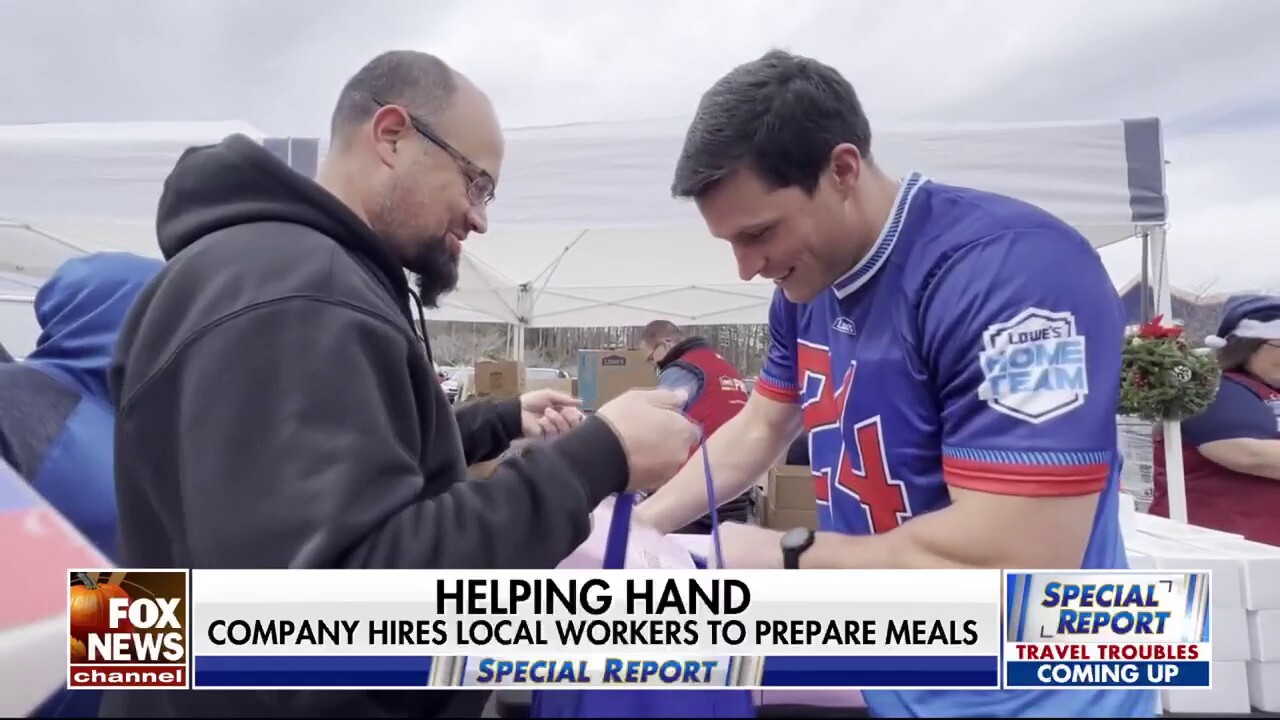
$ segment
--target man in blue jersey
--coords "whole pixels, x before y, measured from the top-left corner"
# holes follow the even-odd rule
[[[1124,318],[1115,290],[1096,252],[1076,230],[1036,207],[1007,197],[944,184],[913,173],[897,181],[873,160],[870,126],[853,88],[836,70],[812,60],[775,51],[731,71],[704,95],[674,173],[673,195],[694,199],[711,233],[732,245],[741,278],[770,277],[778,286],[770,311],[771,348],[749,404],[706,442],[717,494],[729,498],[778,459],[802,429],[807,430],[821,532],[809,538],[790,534],[789,568],[1120,568],[1127,566],[1117,518],[1119,458],[1115,415]],[[867,691],[864,696],[876,716],[1153,716],[1156,692],[1143,690]],[[696,458],[637,510],[639,519],[669,533],[708,510],[702,458]],[[722,527],[727,566],[784,567],[783,532],[728,523]]]

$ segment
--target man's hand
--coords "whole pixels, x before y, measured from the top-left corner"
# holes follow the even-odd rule
[[[783,560],[781,541],[783,532],[759,526],[733,522],[725,522],[718,525],[726,569],[783,569]]]
[[[596,414],[609,423],[622,444],[627,457],[630,473],[628,491],[653,489],[664,483],[688,460],[690,452],[699,441],[701,431],[680,411],[688,397],[684,391],[652,389],[630,391],[614,399],[599,409]]]
[[[799,404],[778,402],[758,393],[751,396],[743,409],[705,440],[704,447],[711,465],[716,498],[738,497],[767,472],[769,468],[783,453],[801,429],[802,416]],[[704,459],[700,450],[659,491],[636,508],[636,517],[664,533],[672,532],[707,514],[709,507]]]
[[[585,417],[580,409],[581,401],[567,394],[548,388],[526,393],[520,397],[523,435],[527,438],[551,438],[567,432],[581,423]]]

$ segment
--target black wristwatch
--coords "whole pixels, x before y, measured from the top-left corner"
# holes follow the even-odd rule
[[[801,555],[813,545],[817,534],[811,529],[802,527],[787,531],[781,538],[780,543],[783,556],[783,569],[799,569]]]

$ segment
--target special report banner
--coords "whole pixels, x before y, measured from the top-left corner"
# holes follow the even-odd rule
[[[1006,598],[1005,687],[1013,688],[1211,687],[1211,609],[1209,572],[1097,571],[1006,573]]]
[[[903,571],[625,571],[593,575],[587,572],[322,570],[72,570],[68,587],[68,686],[81,688],[338,689],[483,687],[964,689],[1126,687],[1210,687],[1210,579],[1208,572],[1098,571],[1009,572],[974,570]]]
[[[604,688],[728,686],[774,688],[826,687],[972,689],[1000,687],[1001,579],[1000,571],[626,571],[593,576],[585,572],[316,570],[259,571],[195,570],[191,572],[191,687],[248,689],[571,686]]]

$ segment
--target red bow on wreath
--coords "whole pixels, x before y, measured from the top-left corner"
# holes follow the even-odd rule
[[[1163,315],[1157,315],[1148,323],[1140,325],[1137,333],[1138,337],[1146,339],[1175,338],[1182,334],[1182,328],[1178,327],[1167,327],[1163,325]]]

